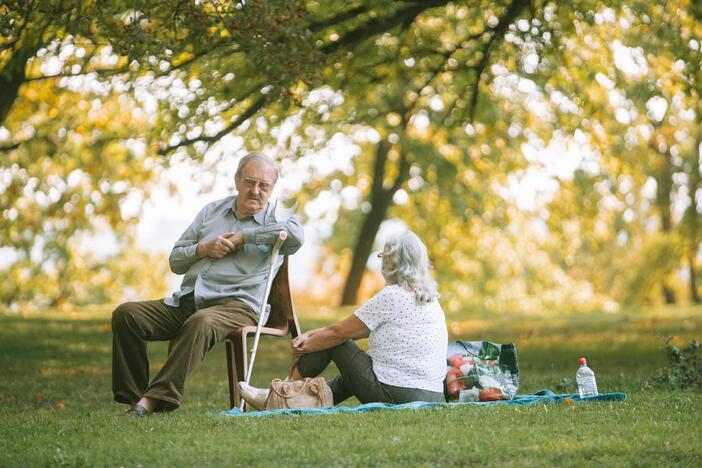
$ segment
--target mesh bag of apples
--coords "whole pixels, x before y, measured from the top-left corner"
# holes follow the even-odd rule
[[[444,383],[445,401],[455,402],[494,401],[498,400],[513,399],[517,392],[519,384],[519,374],[515,344],[500,344],[484,341],[458,341],[448,345],[447,362],[447,371]]]

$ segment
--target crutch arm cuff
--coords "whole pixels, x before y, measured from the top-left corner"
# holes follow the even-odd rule
[[[259,242],[257,242],[257,232],[256,234],[257,229],[255,228],[245,228],[241,230],[244,240],[244,242],[248,244],[259,244]]]

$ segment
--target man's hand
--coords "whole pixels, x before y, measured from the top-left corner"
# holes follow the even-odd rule
[[[242,232],[235,233],[228,233],[223,236],[233,244],[233,251],[237,251],[243,247],[244,243],[244,237]]]
[[[239,233],[228,232],[222,235],[204,242],[199,243],[196,249],[196,254],[201,257],[207,256],[213,258],[218,259],[228,254],[238,250],[244,245],[243,234]]]

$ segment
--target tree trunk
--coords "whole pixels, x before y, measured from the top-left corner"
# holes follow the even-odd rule
[[[402,150],[397,175],[390,188],[384,188],[383,183],[385,177],[388,154],[392,145],[386,140],[381,140],[377,146],[374,164],[374,173],[370,196],[371,209],[363,221],[360,231],[353,250],[351,265],[344,287],[341,299],[341,305],[356,305],[358,298],[358,294],[368,258],[371,252],[374,240],[381,224],[386,218],[388,210],[392,204],[392,199],[395,193],[399,190],[409,174],[409,163],[404,152]]]
[[[39,48],[38,44],[29,43],[14,51],[10,59],[0,72],[0,125],[4,122],[17,98],[19,93],[19,89],[26,79],[26,65],[30,58],[33,57]]]
[[[692,255],[688,257],[689,278],[690,298],[691,302],[695,304],[701,304],[702,300],[697,290],[696,277],[696,271],[694,257]]]
[[[695,304],[701,304],[702,300],[697,290],[696,259],[699,248],[699,214],[697,210],[697,194],[701,187],[701,176],[699,167],[700,163],[700,148],[702,145],[702,131],[699,127],[702,122],[702,116],[697,115],[697,119],[698,127],[696,141],[691,166],[689,181],[690,205],[687,209],[686,217],[687,225],[688,261],[689,277],[690,301]]]
[[[662,283],[661,287],[665,302],[668,305],[672,305],[676,304],[676,300],[674,292],[668,285]]]
[[[372,193],[371,198],[372,208],[364,220],[354,248],[353,253],[350,270],[346,280],[341,300],[341,305],[353,305],[357,303],[359,290],[364,272],[366,268],[366,264],[372,249],[373,243],[382,222],[386,217],[388,209],[392,201],[392,194],[387,191],[383,191],[379,193]]]
[[[671,156],[667,150],[665,153],[658,152],[662,156],[660,160],[660,169],[655,176],[657,184],[656,204],[660,214],[661,226],[661,231],[665,233],[672,233],[671,202],[672,179]],[[666,304],[675,304],[676,300],[674,292],[663,280],[661,287],[662,292]]]

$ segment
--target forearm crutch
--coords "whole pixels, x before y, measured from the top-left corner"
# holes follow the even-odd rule
[[[274,277],[274,271],[277,258],[280,249],[287,236],[286,231],[279,231],[277,239],[272,249],[270,260],[270,265],[265,289],[263,299],[261,302],[257,327],[252,348],[248,369],[245,375],[245,382],[248,386],[252,372],[262,327],[267,319],[267,304]],[[239,410],[243,411],[245,402],[242,398]]]

